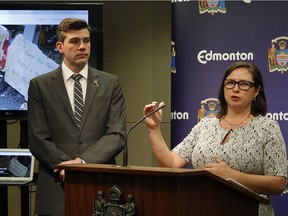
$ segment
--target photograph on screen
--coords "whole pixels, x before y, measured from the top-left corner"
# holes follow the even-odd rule
[[[31,164],[32,160],[32,156],[18,155],[0,155],[0,177],[11,177],[15,176],[20,177],[25,177],[30,176]]]
[[[9,10],[0,10],[0,110],[27,110],[27,93],[30,79],[55,69],[61,64],[62,58],[55,46],[57,40],[56,35],[56,27],[64,18],[71,17],[85,19],[89,24],[88,17],[88,10]]]

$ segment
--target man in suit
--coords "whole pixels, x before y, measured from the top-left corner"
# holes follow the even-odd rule
[[[84,20],[71,18],[67,18],[60,23],[57,29],[58,42],[55,45],[63,57],[63,61],[60,67],[53,71],[34,78],[30,82],[28,93],[28,109],[29,147],[34,156],[39,162],[39,171],[37,187],[35,213],[39,215],[59,216],[64,215],[64,192],[63,183],[65,178],[65,174],[64,170],[55,170],[54,166],[60,164],[91,163],[96,163],[115,164],[115,156],[121,152],[125,144],[126,123],[126,111],[124,98],[118,77],[95,69],[88,66],[88,61],[90,54],[90,28]],[[74,116],[78,108],[74,108],[74,102],[77,96],[74,97],[74,83],[76,83],[72,77],[76,74],[81,74],[82,98],[84,102],[83,112],[79,118]]]

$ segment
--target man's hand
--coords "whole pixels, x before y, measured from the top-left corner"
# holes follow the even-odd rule
[[[81,158],[78,157],[73,160],[65,161],[58,164],[59,165],[64,165],[73,164],[77,164],[81,163]],[[65,170],[54,169],[54,172],[59,172],[60,178],[64,183],[65,175]]]

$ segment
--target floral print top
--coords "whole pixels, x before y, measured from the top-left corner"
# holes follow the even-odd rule
[[[203,118],[198,124],[194,126],[189,134],[172,150],[189,163],[192,163],[193,168],[201,169],[208,163],[215,163],[214,158],[217,157],[233,169],[250,174],[264,175],[283,176],[287,178],[286,147],[278,122],[274,121],[263,116],[257,116],[249,121],[246,125],[240,128],[229,130],[223,128],[220,124],[220,119],[216,118]],[[259,215],[263,216],[274,215],[272,206],[260,204],[259,211]],[[228,142],[222,144],[225,137],[230,131],[230,136]]]

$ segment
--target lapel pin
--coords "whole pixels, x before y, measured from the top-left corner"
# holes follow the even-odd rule
[[[99,87],[98,81],[96,80],[94,80],[94,84],[98,87]]]

